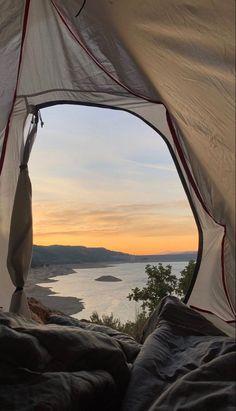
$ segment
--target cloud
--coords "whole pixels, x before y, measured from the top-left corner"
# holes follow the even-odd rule
[[[79,236],[110,236],[126,234],[139,235],[146,237],[151,237],[155,236],[162,237],[166,237],[174,235],[188,235],[196,229],[193,217],[185,214],[181,214],[183,210],[186,211],[186,204],[182,201],[177,201],[174,203],[158,203],[120,204],[111,207],[105,206],[97,208],[93,205],[89,204],[85,207],[80,207],[75,204],[69,204],[63,207],[53,203],[48,203],[45,207],[40,204],[34,204],[34,227],[35,237],[52,236],[56,234],[63,236],[67,235],[72,237]],[[180,209],[181,213],[177,214]]]
[[[150,169],[175,173],[177,172],[176,169],[175,165],[167,164],[160,164],[157,160],[156,163],[150,163],[133,160],[125,160],[126,162],[132,166],[143,168]]]

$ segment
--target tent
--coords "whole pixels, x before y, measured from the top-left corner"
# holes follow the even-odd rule
[[[0,26],[1,30],[0,45],[0,234],[0,304],[6,310],[27,314],[27,304],[23,289],[30,263],[32,244],[31,191],[27,164],[38,126],[40,109],[48,106],[67,103],[99,106],[125,110],[140,118],[156,130],[165,139],[172,155],[193,211],[199,231],[199,249],[196,272],[186,299],[188,305],[203,313],[213,314],[226,322],[235,322],[235,272],[234,237],[235,233],[234,149],[234,1],[206,0],[95,0],[0,0]]]

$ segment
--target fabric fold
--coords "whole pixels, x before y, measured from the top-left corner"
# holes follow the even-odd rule
[[[31,182],[29,176],[27,165],[32,147],[36,136],[37,128],[37,122],[32,127],[28,134],[24,149],[22,161],[20,168],[11,219],[10,234],[8,249],[7,265],[12,281],[16,288],[11,300],[10,311],[16,313],[26,316],[26,318],[30,318],[30,312],[25,294],[24,295],[23,289],[30,267],[32,255],[33,232],[32,227],[32,195]]]

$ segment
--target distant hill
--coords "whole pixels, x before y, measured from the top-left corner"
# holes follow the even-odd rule
[[[32,267],[39,266],[50,264],[65,264],[88,263],[115,262],[126,262],[130,261],[131,256],[128,254],[120,252],[111,251],[104,248],[91,248],[80,246],[65,246],[57,245],[43,246],[33,245]]]
[[[142,255],[134,256],[134,261],[137,262],[164,262],[171,262],[188,261],[192,259],[196,260],[197,256],[197,252],[193,251],[189,252],[177,253],[170,254],[146,255]]]
[[[156,255],[138,255],[138,256],[120,252],[109,250],[105,248],[92,248],[81,246],[67,246],[57,245],[43,246],[33,245],[32,267],[54,264],[68,264],[93,263],[137,262],[165,262],[184,261],[188,261],[191,259],[196,259],[197,252],[189,252],[172,254]]]

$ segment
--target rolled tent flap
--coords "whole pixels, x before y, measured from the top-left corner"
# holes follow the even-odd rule
[[[23,316],[28,319],[31,319],[31,315],[30,310],[28,304],[27,298],[22,288],[22,290],[18,289],[20,290],[16,290],[12,296],[11,302],[9,310],[11,312],[16,313]]]
[[[25,145],[23,155],[23,160],[20,169],[15,196],[12,215],[11,219],[10,234],[8,250],[7,265],[12,281],[16,288],[11,300],[10,311],[23,315],[27,318],[30,318],[30,313],[26,297],[23,290],[28,274],[30,268],[32,253],[32,193],[30,180],[27,166],[31,150],[37,131],[37,124],[35,123],[29,133]]]

